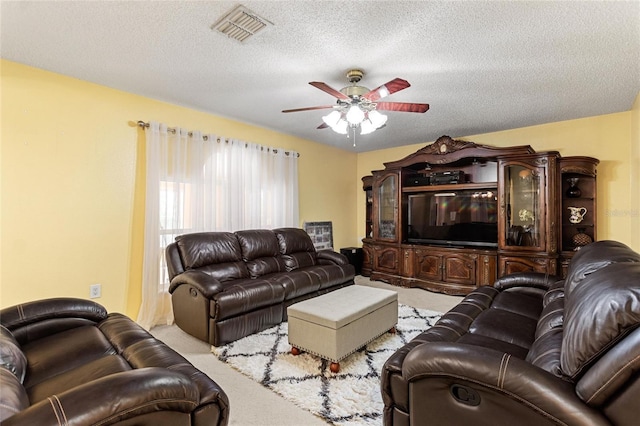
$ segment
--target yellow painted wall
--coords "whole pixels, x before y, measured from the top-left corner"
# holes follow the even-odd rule
[[[132,123],[138,120],[155,121],[299,152],[300,226],[305,221],[333,221],[334,245],[338,248],[353,244],[356,225],[356,189],[354,185],[357,156],[353,153],[197,111],[161,102],[4,60],[0,64],[0,92],[2,108],[0,126],[1,155],[0,250],[0,306],[4,307],[40,298],[64,296],[88,298],[91,283],[102,283],[102,298],[96,300],[110,311],[119,311],[136,318],[140,300],[144,199],[144,132]]]
[[[630,170],[630,190],[632,195],[630,205],[631,236],[630,239],[632,247],[640,248],[640,196],[637,194],[640,194],[640,92],[636,98],[631,111],[631,148],[630,157],[631,161]]]
[[[531,145],[535,151],[559,151],[562,156],[591,156],[599,159],[598,174],[598,239],[613,239],[626,243],[636,250],[640,251],[640,240],[638,234],[638,200],[640,192],[638,177],[638,147],[639,139],[637,126],[640,104],[640,100],[636,100],[634,109],[626,112],[547,124],[498,132],[456,138],[494,146]],[[364,153],[358,155],[358,176],[362,177],[382,168],[384,162],[398,160],[432,142]],[[361,184],[359,186],[358,202],[360,206],[358,210],[358,224],[364,224],[364,208],[365,202]],[[358,229],[360,238],[364,232],[364,225]]]

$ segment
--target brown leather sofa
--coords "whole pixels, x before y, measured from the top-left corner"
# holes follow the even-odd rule
[[[176,237],[176,241],[166,247],[166,253],[175,322],[184,331],[215,346],[224,344],[269,328],[286,320],[288,306],[299,301],[314,297],[354,283],[355,269],[342,254],[329,250],[316,251],[310,237],[304,230],[295,228],[282,228],[273,230],[246,230],[233,233],[225,232],[192,233]]]
[[[573,257],[565,280],[534,273],[521,273],[503,277],[492,286],[481,287],[467,296],[432,327],[413,339],[391,356],[383,367],[381,389],[384,402],[384,424],[388,426],[423,425],[640,425],[640,287],[640,255],[617,241],[600,241],[584,247]]]
[[[59,298],[36,301],[3,309],[0,314],[0,420],[3,426],[24,425],[52,426],[67,425],[119,425],[188,426],[205,425],[224,426],[229,422],[229,404],[227,396],[217,384],[176,352],[152,336],[130,319],[118,313],[108,314],[103,306],[91,301],[67,298]]]

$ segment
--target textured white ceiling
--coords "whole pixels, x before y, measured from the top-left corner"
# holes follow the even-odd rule
[[[1,57],[7,59],[137,94],[234,119],[349,150],[364,151],[431,141],[444,134],[457,137],[629,110],[640,89],[640,2],[604,1],[535,2],[513,1],[247,1],[240,3],[275,24],[242,44],[210,30],[211,25],[238,3],[233,1],[1,1]],[[388,101],[430,103],[431,109],[424,114],[390,112],[387,126],[367,136],[357,136],[356,143],[327,129],[316,130],[326,110],[282,114],[283,109],[332,104],[335,98],[309,85],[308,81],[322,81],[337,89],[347,85],[345,72],[354,67],[363,69],[366,74],[361,84],[372,89],[398,76],[413,85],[384,99]],[[130,117],[150,121],[155,117]]]

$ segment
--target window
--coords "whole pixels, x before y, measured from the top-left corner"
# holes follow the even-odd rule
[[[159,189],[159,211],[160,231],[159,229],[160,259],[159,263],[160,271],[160,291],[167,291],[169,284],[169,280],[165,255],[165,249],[167,245],[175,241],[176,236],[187,233],[192,232],[192,206],[191,202],[192,198],[192,185],[188,183],[167,181],[161,181]]]

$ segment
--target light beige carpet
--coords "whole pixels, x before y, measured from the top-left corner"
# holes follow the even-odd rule
[[[152,329],[151,333],[180,353],[199,369],[208,375],[222,387],[229,397],[231,409],[229,424],[235,426],[303,426],[328,425],[325,421],[311,413],[302,409],[225,364],[212,355],[210,345],[186,334],[176,326],[159,326]],[[390,289],[398,292],[398,303],[445,313],[460,301],[461,297],[449,296],[420,289],[410,289],[391,286],[384,283],[371,281],[359,275],[356,279],[356,284]]]

